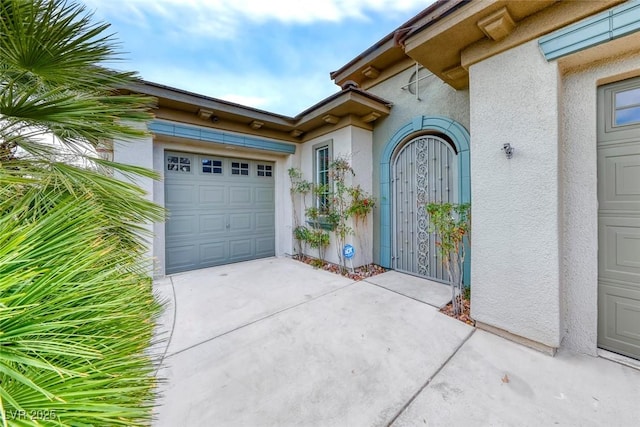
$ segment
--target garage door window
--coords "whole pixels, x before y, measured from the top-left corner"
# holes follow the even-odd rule
[[[249,174],[249,163],[232,162],[232,168],[231,166],[232,175],[237,175],[248,176]]]
[[[266,165],[258,164],[257,167],[257,176],[262,177],[272,177],[272,166],[270,165]]]
[[[640,88],[633,88],[635,89],[626,90],[615,93],[615,125],[618,126],[640,122]]]
[[[190,173],[191,171],[191,159],[187,157],[175,156],[167,156],[167,170],[172,171]]]
[[[202,158],[202,173],[207,174],[223,174],[222,162],[221,160]]]

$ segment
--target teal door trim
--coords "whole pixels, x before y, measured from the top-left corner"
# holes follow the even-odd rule
[[[380,227],[381,245],[380,262],[383,267],[392,268],[392,231],[391,175],[391,164],[393,156],[399,146],[416,136],[423,134],[443,135],[453,143],[458,154],[459,188],[459,203],[467,203],[471,202],[470,183],[470,134],[460,123],[448,118],[439,116],[418,116],[398,129],[398,130],[386,144],[381,157],[380,170]],[[467,255],[464,275],[466,284],[469,284],[470,271],[469,248],[466,244]]]

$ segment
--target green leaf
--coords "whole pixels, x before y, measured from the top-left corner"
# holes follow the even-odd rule
[[[154,374],[154,356],[147,353],[161,306],[154,296],[146,267],[144,238],[148,235],[148,224],[164,220],[165,211],[148,200],[144,191],[133,183],[138,177],[158,178],[155,172],[98,158],[96,150],[116,140],[136,144],[136,138],[146,136],[144,123],[151,118],[152,99],[121,90],[135,81],[135,74],[107,69],[103,64],[120,58],[107,24],[92,22],[92,17],[79,2],[59,0],[0,0],[0,225],[0,415],[4,425],[149,425],[158,382]],[[15,411],[55,411],[56,420],[14,419]],[[133,182],[115,179],[116,172]]]

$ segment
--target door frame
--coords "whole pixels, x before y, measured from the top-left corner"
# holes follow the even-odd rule
[[[471,203],[470,178],[470,135],[466,128],[455,120],[441,116],[418,116],[398,129],[384,147],[380,164],[380,263],[383,267],[392,268],[392,220],[391,167],[394,154],[399,146],[419,135],[429,134],[444,137],[453,144],[458,154],[458,187],[459,203]],[[464,271],[465,284],[469,285],[470,273],[470,262],[465,262]],[[467,255],[470,255],[470,247],[466,244]]]
[[[600,155],[600,150],[615,150],[619,152],[635,146],[638,140],[637,136],[640,129],[640,125],[636,122],[625,124],[615,125],[615,107],[613,99],[616,93],[626,90],[640,88],[640,76],[626,79],[597,86],[597,132],[596,149],[598,153],[596,170],[598,207],[597,216],[598,230],[597,235],[598,259],[597,289],[597,321],[596,342],[598,348],[628,357],[633,359],[640,360],[635,350],[629,350],[625,343],[619,344],[609,337],[606,328],[612,324],[605,321],[605,315],[609,314],[605,308],[607,302],[603,295],[604,290],[600,288],[620,286],[617,292],[625,293],[624,286],[624,280],[614,277],[601,276],[602,270],[606,270],[607,263],[603,256],[605,252],[601,245],[607,245],[605,231],[603,224],[604,219],[637,219],[637,209],[626,206],[607,209],[603,205],[601,198],[606,191],[605,181],[600,177],[605,171]],[[623,285],[619,285],[619,280]],[[631,283],[635,283],[632,279]]]
[[[429,232],[429,224],[423,222],[428,218],[426,211],[414,203],[423,203],[432,196],[430,176],[433,180],[438,169],[431,171],[432,163],[436,155],[428,147],[437,145],[446,146],[447,153],[445,157],[451,156],[451,174],[447,173],[446,181],[450,189],[445,199],[451,203],[458,203],[459,199],[458,170],[459,165],[457,160],[458,154],[454,145],[449,139],[441,135],[430,132],[417,134],[399,144],[392,156],[391,163],[391,181],[392,231],[392,268],[398,271],[446,284],[450,283],[440,255],[437,250],[435,232]],[[424,199],[420,201],[420,174],[418,170],[420,164],[417,156],[410,160],[410,164],[414,163],[415,180],[412,185],[416,200],[410,200],[408,207],[417,208],[415,222],[410,220],[414,214],[399,214],[399,204],[403,205],[413,196],[399,196],[397,187],[398,173],[411,176],[412,172],[408,170],[404,170],[399,164],[401,158],[407,155],[406,150],[413,150],[411,145],[420,143],[422,140],[428,146],[423,150],[426,154],[425,176],[424,180],[427,187],[422,189]],[[409,219],[411,223],[406,231],[417,231],[413,249],[418,251],[408,259],[404,259],[412,268],[402,262],[399,255],[399,241],[407,238],[401,238],[400,224]],[[426,240],[427,250],[421,253],[420,236],[423,231],[429,236]],[[441,187],[436,199],[445,198]],[[426,266],[420,261],[421,255],[427,256]],[[444,159],[440,158],[440,168]]]
[[[257,165],[261,163],[272,166],[270,179],[272,182],[270,186],[273,193],[273,212],[274,222],[273,226],[274,234],[272,254],[257,258],[251,258],[251,260],[278,255],[278,190],[278,159],[251,155],[251,153],[231,153],[205,149],[163,144],[158,144],[157,151],[154,152],[155,160],[162,160],[159,171],[162,171],[161,188],[156,194],[163,195],[154,201],[167,209],[167,199],[168,189],[166,185],[168,180],[166,160],[168,155],[189,156],[192,160],[190,176],[192,177],[188,182],[192,182],[198,176],[203,176],[200,160],[205,157],[221,159],[223,163],[224,173],[222,177],[225,185],[231,184],[230,178],[232,178],[231,168],[232,162],[247,162],[249,166],[249,174],[246,178],[256,178],[258,173]],[[208,266],[200,266],[176,271],[168,272],[168,255],[167,246],[170,240],[167,230],[169,218],[156,228],[155,239],[158,244],[154,242],[154,246],[162,251],[161,269],[163,275],[170,275],[210,267]],[[241,259],[235,259],[215,266],[245,261]],[[244,179],[245,175],[236,175]],[[251,175],[255,172],[256,176]]]

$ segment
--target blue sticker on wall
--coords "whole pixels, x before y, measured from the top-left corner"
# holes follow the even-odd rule
[[[352,245],[348,244],[346,244],[343,249],[343,256],[347,259],[352,259],[355,254],[355,249]]]

